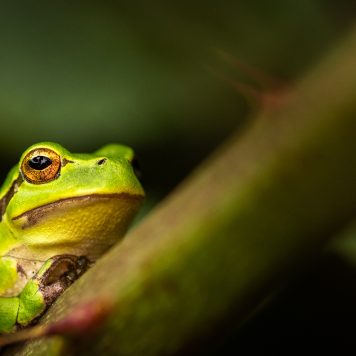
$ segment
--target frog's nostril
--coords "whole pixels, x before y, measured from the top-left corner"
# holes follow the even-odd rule
[[[105,163],[107,160],[106,158],[103,158],[99,160],[95,163],[98,165],[101,165]]]

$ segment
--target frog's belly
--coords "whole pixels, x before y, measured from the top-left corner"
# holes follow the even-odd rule
[[[3,288],[0,289],[0,296],[5,297],[9,297],[18,296],[21,292],[29,279],[31,279],[37,272],[43,264],[43,261],[38,261],[27,259],[13,257],[7,256],[9,257],[4,257],[0,263],[6,263],[8,266],[10,263],[15,271],[10,271],[6,273],[11,273],[11,283],[4,283]]]

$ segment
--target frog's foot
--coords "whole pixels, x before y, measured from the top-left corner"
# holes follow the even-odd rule
[[[2,329],[9,330],[16,325],[18,329],[36,321],[63,291],[77,279],[89,266],[89,261],[87,258],[70,255],[59,255],[53,257],[46,261],[34,277],[29,280],[19,296],[11,298],[0,298],[0,312],[1,310],[1,303],[13,303],[14,305],[12,318]]]
[[[47,263],[44,271],[40,270],[38,274],[35,277],[38,283],[39,289],[44,297],[46,305],[49,305],[66,289],[88,269],[90,262],[85,256],[63,255],[59,255],[51,258]]]

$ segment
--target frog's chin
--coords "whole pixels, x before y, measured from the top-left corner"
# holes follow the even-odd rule
[[[90,195],[64,199],[33,209],[12,219],[17,228],[21,230],[21,240],[29,252],[34,251],[42,260],[55,255],[66,254],[72,254],[78,256],[86,256],[94,260],[103,253],[123,236],[141,204],[143,196],[120,193],[121,194]]]

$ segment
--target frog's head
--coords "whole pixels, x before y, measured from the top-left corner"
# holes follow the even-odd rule
[[[126,146],[115,144],[108,145],[91,154],[72,154],[57,143],[43,142],[29,147],[23,154],[18,165],[11,170],[0,192],[0,206],[2,223],[6,224],[16,240],[28,248],[51,254],[73,253],[77,255],[98,256],[125,233],[129,224],[139,208],[145,194],[133,169],[134,155],[133,150]]]

